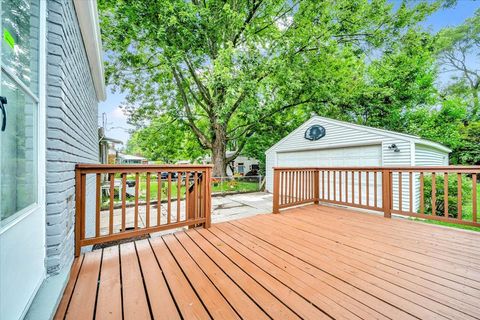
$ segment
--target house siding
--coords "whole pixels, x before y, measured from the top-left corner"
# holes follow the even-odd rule
[[[69,267],[73,259],[74,253],[75,179],[75,163],[98,163],[97,113],[98,103],[93,81],[72,0],[55,1],[49,0],[47,7],[48,12],[47,25],[47,97],[46,186],[46,246],[46,267],[48,275],[59,272],[65,266]],[[94,182],[94,177],[89,177],[86,184],[91,186]],[[91,201],[86,204],[91,205],[95,201]],[[87,212],[94,212],[90,207]]]

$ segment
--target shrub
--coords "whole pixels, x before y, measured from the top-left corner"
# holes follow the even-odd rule
[[[457,218],[458,212],[457,213],[458,197],[458,189],[457,174],[448,174],[448,211],[449,217]],[[435,200],[436,215],[440,216],[444,216],[444,178],[443,174],[438,174],[435,176],[436,188],[436,202]],[[424,176],[424,196],[425,214],[432,214],[432,175]],[[472,186],[471,179],[465,175],[462,175],[462,206],[470,202],[472,194]]]

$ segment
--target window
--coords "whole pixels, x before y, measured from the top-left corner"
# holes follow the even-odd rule
[[[245,171],[244,164],[245,163],[238,163],[237,168],[238,173],[243,174],[244,174],[244,169]]]
[[[1,56],[0,95],[7,99],[6,110],[6,130],[0,133],[0,219],[2,225],[13,219],[16,213],[37,202],[37,154],[38,82],[39,14],[39,0],[2,0],[0,6],[2,31],[1,46]],[[0,121],[4,120],[0,115]]]

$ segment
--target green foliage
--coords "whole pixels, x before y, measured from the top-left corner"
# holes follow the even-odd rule
[[[128,94],[124,107],[129,113],[131,122],[139,127],[150,126],[153,118],[167,116],[181,124],[193,134],[201,147],[211,151],[217,175],[223,175],[227,163],[235,158],[248,143],[248,153],[257,154],[282,136],[283,130],[271,138],[266,136],[273,129],[288,123],[284,128],[300,121],[292,120],[296,115],[305,120],[312,112],[398,130],[404,113],[414,105],[427,103],[431,98],[434,69],[431,64],[431,40],[428,35],[418,30],[418,23],[440,6],[439,2],[422,2],[401,5],[396,9],[388,0],[305,0],[296,2],[267,0],[261,1],[187,1],[101,0],[100,7],[102,36],[107,55],[106,71],[109,83]],[[226,146],[234,146],[238,153],[227,159],[225,154]]]
[[[480,9],[478,9],[471,18],[467,19],[460,25],[443,29],[437,36],[437,47],[440,63],[445,71],[450,73],[453,81],[445,89],[445,93],[454,95],[460,97],[466,101],[468,105],[468,119],[476,121],[480,120],[480,73],[478,69],[480,46]]]
[[[457,218],[458,214],[458,182],[456,174],[448,174],[448,209],[449,217]],[[436,199],[435,203],[436,215],[440,216],[444,216],[444,201],[445,197],[444,188],[444,176],[439,174],[435,175],[436,194]],[[432,214],[433,197],[432,199],[432,176],[430,175],[424,177],[424,196],[425,214]],[[472,194],[472,188],[471,179],[462,174],[461,184],[462,194],[462,205],[468,204],[471,202]]]
[[[144,128],[140,129],[133,133],[127,144],[126,153],[136,154],[140,154],[150,160],[156,160],[165,163],[174,163],[181,160],[189,160],[195,163],[201,157],[205,155],[205,151],[200,146],[197,140],[191,131],[182,123],[170,118],[167,115],[155,118]]]

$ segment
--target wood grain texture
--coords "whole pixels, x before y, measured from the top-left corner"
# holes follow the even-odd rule
[[[332,319],[476,319],[480,313],[480,234],[402,219],[386,219],[380,215],[369,214],[338,207],[318,205],[308,205],[283,211],[275,215],[260,215],[214,225],[208,229],[193,229],[159,237],[124,244],[86,253],[75,260],[69,281],[55,318],[60,319],[96,319],[122,318],[127,319],[238,319]]]

